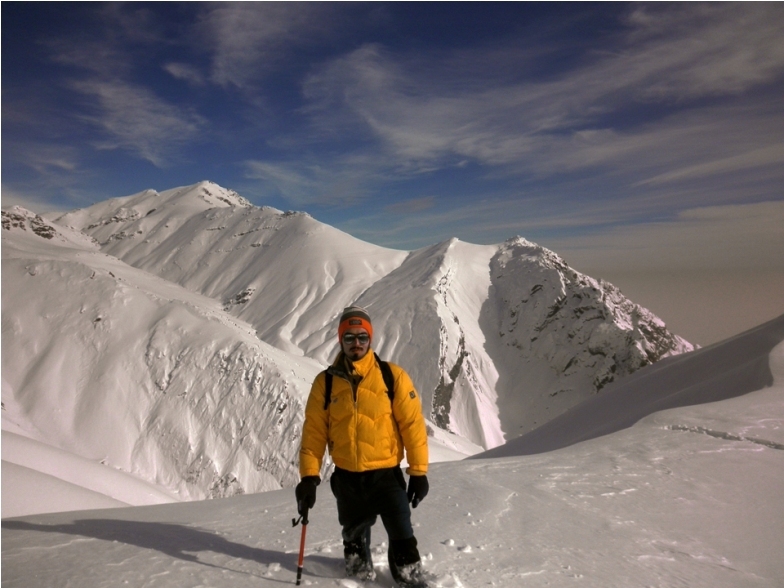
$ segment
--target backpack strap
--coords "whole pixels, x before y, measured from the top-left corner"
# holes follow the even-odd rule
[[[387,394],[391,403],[394,401],[395,384],[394,376],[389,363],[382,360],[374,353],[377,362],[381,370],[383,379],[387,390]]]
[[[374,353],[377,362],[380,368],[390,402],[391,404],[394,400],[395,384],[394,375],[388,362],[382,360]],[[325,381],[324,410],[328,410],[331,401],[331,397],[333,378],[333,373],[328,369],[324,371]]]
[[[331,395],[333,378],[333,374],[329,370],[325,370],[325,393],[324,410],[328,410],[331,399]]]

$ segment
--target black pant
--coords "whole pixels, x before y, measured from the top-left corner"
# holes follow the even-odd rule
[[[331,489],[337,500],[339,522],[343,528],[343,539],[348,542],[352,542],[367,532],[380,515],[390,541],[409,539],[414,536],[411,520],[411,513],[407,497],[405,481],[400,466],[364,472],[351,472],[336,467],[330,481]]]

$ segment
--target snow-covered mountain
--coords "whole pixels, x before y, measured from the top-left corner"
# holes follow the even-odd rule
[[[274,489],[296,480],[296,446],[303,415],[303,398],[320,366],[306,357],[295,358],[257,339],[252,328],[224,312],[218,302],[132,267],[100,251],[81,234],[52,225],[44,238],[30,230],[37,218],[22,210],[4,211],[5,218],[18,224],[3,240],[3,429],[138,476],[186,499]]]
[[[540,425],[601,390],[609,382],[664,357],[693,349],[649,312],[624,298],[616,288],[572,270],[556,254],[518,237],[491,247],[452,240],[408,253],[367,244],[302,214],[255,207],[232,191],[204,182],[160,193],[150,190],[48,219],[18,208],[3,211],[3,373],[3,427],[15,448],[29,438],[51,449],[107,466],[153,486],[138,486],[137,498],[110,497],[132,504],[161,501],[160,491],[174,499],[214,497],[292,486],[296,479],[296,450],[304,403],[312,379],[336,353],[335,323],[343,307],[354,302],[368,308],[377,328],[374,346],[380,355],[407,368],[422,394],[431,434],[431,450],[437,460],[456,458],[497,446]],[[36,466],[4,451],[4,461],[35,471]],[[60,471],[37,472],[70,482]]]
[[[151,191],[108,201],[54,219],[97,239],[103,252],[222,303],[227,312],[251,324],[260,339],[280,349],[328,364],[335,353],[335,322],[343,307],[355,302],[366,307],[379,327],[375,346],[380,355],[403,365],[415,379],[433,423],[485,447],[494,447],[545,422],[600,390],[607,383],[661,358],[693,349],[691,345],[668,332],[660,319],[625,298],[615,287],[572,270],[556,254],[518,237],[498,246],[477,246],[454,239],[410,253],[367,244],[303,214],[254,207],[233,192],[208,182],[160,193]]]

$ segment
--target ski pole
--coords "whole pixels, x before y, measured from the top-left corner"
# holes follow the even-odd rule
[[[305,543],[306,541],[306,533],[308,522],[308,510],[306,507],[299,519],[292,519],[293,526],[296,527],[301,521],[302,525],[302,529],[299,554],[298,560],[297,571],[296,584],[298,587],[301,583],[301,579],[303,568]]]

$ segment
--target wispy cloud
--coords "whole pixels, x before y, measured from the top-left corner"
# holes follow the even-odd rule
[[[669,98],[680,99],[741,93],[753,86],[765,83],[779,76],[784,68],[784,41],[781,36],[781,20],[784,16],[781,6],[760,4],[751,7],[740,4],[727,3],[723,4],[689,4],[674,6],[644,5],[636,8],[629,18],[629,23],[632,28],[628,38],[632,43],[640,43],[640,48],[617,59],[617,65],[609,61],[612,71],[624,74],[620,79],[629,81],[643,97],[654,99]]]
[[[311,197],[318,188],[319,178],[319,170],[311,168],[309,174],[300,169],[296,169],[294,165],[251,160],[244,163],[247,178],[254,179],[270,184],[273,189],[286,194],[295,201]]]
[[[338,221],[358,237],[403,247],[452,236],[485,244],[512,235],[560,237],[569,232],[584,237],[625,224],[676,218],[681,210],[705,206],[777,200],[784,182],[783,125],[779,97],[784,89],[784,9],[777,3],[622,4],[606,10],[574,9],[565,20],[544,9],[546,25],[532,35],[510,28],[506,37],[456,38],[444,28],[432,31],[406,21],[410,9],[358,3],[187,3],[174,10],[141,3],[84,5],[79,27],[46,37],[57,75],[3,96],[3,121],[33,142],[45,137],[58,146],[68,142],[74,150],[30,158],[24,165],[42,175],[91,169],[90,148],[113,149],[111,160],[118,163],[126,152],[164,183],[204,168],[202,145],[211,145],[209,162],[230,182],[245,183],[251,195],[274,195],[276,202],[327,214],[349,211]],[[159,170],[181,163],[174,177]],[[608,20],[597,28],[597,12]]]
[[[578,238],[554,238],[547,245],[581,268],[601,267],[617,271],[712,270],[756,270],[784,272],[784,202],[780,201],[693,208],[682,211],[677,217],[670,220],[612,227],[595,235],[582,235]]]
[[[220,85],[244,88],[280,66],[285,57],[289,56],[292,48],[310,44],[335,35],[341,19],[334,18],[345,11],[340,6],[327,3],[300,3],[296,2],[242,3],[211,3],[201,14],[196,29],[202,39],[206,40],[211,49],[211,80]]]
[[[149,90],[120,81],[93,81],[74,82],[73,87],[80,92],[96,100],[98,106],[97,113],[84,117],[106,131],[108,138],[96,142],[96,146],[102,149],[113,149],[122,148],[131,150],[158,167],[166,166],[175,155],[177,148],[193,140],[206,121],[196,113],[186,112],[160,99]]]
[[[537,193],[516,199],[507,195],[464,201],[458,204],[451,202],[448,194],[438,200],[428,197],[418,206],[419,200],[414,201],[415,206],[407,208],[404,202],[395,206],[394,215],[390,215],[387,207],[379,207],[377,211],[367,215],[357,215],[336,224],[339,228],[360,238],[394,248],[415,248],[456,237],[467,242],[489,244],[520,235],[535,241],[545,234],[584,234],[621,223],[628,223],[653,207],[642,203],[620,204],[613,200],[599,201],[583,200],[564,206],[563,201],[545,193]],[[432,201],[434,206],[426,206]]]
[[[53,210],[51,204],[46,199],[39,196],[38,194],[25,192],[3,185],[1,191],[2,208],[8,208],[14,206],[19,206],[40,214]]]
[[[100,149],[124,149],[158,167],[165,167],[180,157],[182,147],[192,141],[207,125],[206,119],[188,107],[169,102],[138,77],[137,70],[148,66],[157,50],[174,41],[166,38],[159,18],[144,6],[104,4],[83,13],[89,24],[79,35],[64,31],[61,36],[44,39],[41,44],[49,48],[52,62],[67,66],[61,86],[82,96],[69,113],[73,119],[89,123],[102,132],[89,140],[93,147]],[[169,62],[161,66],[173,76],[193,83],[198,82],[198,70],[186,64]]]
[[[613,202],[596,208],[585,206],[558,214],[549,214],[542,209],[532,211],[527,221],[522,213],[525,207],[493,200],[455,209],[436,209],[410,216],[403,220],[388,216],[375,218],[352,218],[339,226],[350,233],[391,247],[408,249],[425,246],[457,236],[468,242],[491,243],[481,237],[507,231],[508,238],[519,234],[558,252],[575,268],[599,276],[602,272],[725,271],[747,271],[784,272],[784,202],[778,201],[690,208],[669,219],[644,222],[624,222],[612,213]],[[509,222],[503,224],[499,210],[508,214]],[[601,230],[586,231],[582,229],[598,226]],[[560,229],[551,234],[547,227]],[[563,228],[573,228],[571,234]]]
[[[374,159],[365,159],[361,154],[356,154],[331,158],[311,158],[305,157],[296,160],[277,162],[250,160],[244,162],[245,178],[261,181],[269,193],[282,196],[288,201],[298,206],[304,206],[315,203],[323,205],[344,207],[366,197],[371,187],[378,183],[385,172]]]
[[[43,176],[64,172],[71,173],[76,171],[79,166],[79,159],[76,148],[65,145],[26,143],[17,146],[14,152],[10,154],[11,158],[33,169]]]
[[[82,182],[91,176],[90,172],[85,170],[79,150],[71,146],[29,141],[22,144],[16,143],[13,150],[6,149],[3,154],[3,170],[25,167],[36,172],[23,174],[24,180],[11,183],[4,182],[2,189],[2,206],[19,205],[39,213],[55,210],[65,210],[78,206],[89,205],[95,201],[95,194],[87,195],[81,187]],[[53,204],[50,199],[52,193],[60,195],[57,204]]]
[[[413,214],[420,213],[427,210],[431,210],[437,205],[437,200],[435,196],[425,196],[425,197],[409,199],[384,206],[384,211],[394,214]]]
[[[82,10],[78,15],[85,21],[79,30],[62,30],[60,35],[39,39],[40,43],[49,48],[52,61],[74,67],[104,77],[128,77],[136,66],[158,48],[169,43],[162,29],[161,21],[145,6],[125,3],[101,3]]]
[[[628,32],[616,40],[612,51],[590,53],[581,65],[547,81],[531,79],[510,83],[506,72],[496,80],[486,71],[480,89],[468,79],[444,82],[442,68],[454,75],[456,69],[448,58],[428,60],[397,55],[377,45],[367,45],[334,61],[325,69],[309,77],[304,90],[313,103],[312,112],[317,129],[338,132],[351,120],[379,140],[379,157],[395,157],[402,170],[416,172],[446,166],[465,158],[487,166],[501,166],[511,173],[554,174],[567,170],[599,168],[620,169],[632,162],[639,173],[660,177],[674,160],[702,166],[703,173],[722,170],[721,161],[740,166],[736,142],[722,142],[742,120],[708,129],[693,115],[691,128],[670,124],[673,112],[692,109],[698,99],[730,97],[778,80],[784,70],[784,37],[780,32],[784,11],[778,5],[731,5],[686,5],[636,8],[628,17]],[[774,148],[776,132],[764,130],[782,119],[778,112],[765,116],[755,113],[758,130],[756,149]],[[509,47],[508,51],[521,53],[520,62],[527,63],[525,48]],[[492,60],[475,55],[473,59],[484,62],[492,71]],[[662,169],[652,169],[651,161],[660,161]],[[713,144],[712,154],[705,151],[707,143]]]
[[[638,185],[660,184],[688,179],[696,179],[723,174],[751,171],[770,166],[784,166],[784,143],[779,143],[728,157],[721,158],[708,162],[684,166],[642,181]]]
[[[163,69],[175,78],[196,86],[203,86],[206,82],[204,75],[194,66],[184,63],[170,62],[163,65]]]

